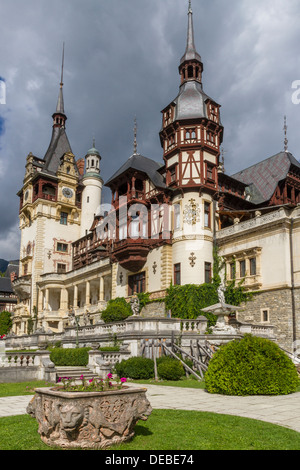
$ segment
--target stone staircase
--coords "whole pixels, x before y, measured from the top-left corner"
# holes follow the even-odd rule
[[[99,378],[99,376],[91,371],[88,367],[72,366],[68,366],[60,367],[56,366],[55,371],[56,369],[56,382],[58,381],[59,377],[65,377],[72,378],[75,382],[80,381],[80,377],[83,375],[86,380],[89,380],[95,378]]]

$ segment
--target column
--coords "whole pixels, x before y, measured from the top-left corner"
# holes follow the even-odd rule
[[[100,302],[104,300],[104,278],[102,275],[100,278],[99,296],[99,300]]]
[[[86,281],[86,295],[85,306],[89,306],[90,304],[90,281]]]
[[[44,308],[44,291],[40,289],[39,291],[38,300],[38,312],[41,312]]]
[[[76,285],[78,284],[74,285],[74,292],[73,307],[75,310],[78,306],[78,285]]]
[[[49,288],[46,288],[45,293],[45,310],[49,310]]]
[[[60,310],[68,311],[68,293],[67,289],[63,288],[61,288],[60,293]]]

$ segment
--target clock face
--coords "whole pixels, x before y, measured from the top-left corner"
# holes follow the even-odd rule
[[[73,191],[69,188],[65,188],[67,187],[63,188],[62,192],[65,197],[67,198],[71,198],[73,194]]]

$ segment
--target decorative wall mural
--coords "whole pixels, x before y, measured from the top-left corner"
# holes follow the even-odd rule
[[[200,221],[200,209],[199,204],[197,204],[193,198],[189,200],[189,204],[186,204],[184,210],[183,214],[184,218],[184,222],[185,222],[191,225],[195,225],[196,223]]]

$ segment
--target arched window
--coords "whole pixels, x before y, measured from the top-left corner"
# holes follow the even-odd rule
[[[193,66],[188,66],[188,78],[193,78]]]

